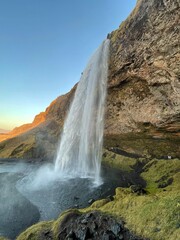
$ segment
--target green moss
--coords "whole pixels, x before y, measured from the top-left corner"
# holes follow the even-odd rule
[[[115,168],[121,169],[121,170],[130,172],[133,171],[133,168],[137,162],[137,160],[133,158],[131,158],[116,154],[110,151],[106,150],[104,150],[102,161],[105,165]]]
[[[36,139],[35,141],[35,136],[31,135],[27,135],[25,134],[23,135],[17,136],[11,139],[9,139],[4,142],[0,143],[0,157],[3,158],[20,158],[27,157],[31,158],[32,156],[32,151],[35,145]],[[5,145],[6,146],[2,148],[3,145]],[[20,143],[21,141],[21,145]]]
[[[7,238],[3,237],[0,236],[0,240],[9,240]]]
[[[127,188],[116,188],[116,194],[113,201],[106,202],[101,200],[103,204],[99,204],[99,201],[94,203],[89,208],[81,210],[84,212],[94,210],[98,210],[104,213],[110,214],[117,218],[122,218],[127,222],[127,227],[134,231],[137,235],[141,235],[145,237],[149,238],[153,240],[177,240],[180,233],[180,226],[179,222],[180,216],[180,195],[179,193],[180,185],[178,180],[180,179],[180,175],[178,171],[180,166],[180,160],[153,160],[144,166],[144,171],[141,175],[147,182],[147,189],[149,190],[149,194],[139,196],[133,193]],[[167,178],[173,178],[173,182],[165,188],[158,188],[158,182]],[[162,190],[165,189],[166,191]]]
[[[154,159],[145,164],[141,176],[147,183],[148,194],[143,195],[139,195],[132,193],[130,188],[117,188],[114,200],[106,199],[95,201],[90,207],[79,210],[69,210],[60,215],[60,216],[56,221],[36,224],[27,230],[18,237],[17,240],[29,240],[44,239],[44,233],[49,233],[55,240],[58,239],[59,232],[65,220],[73,214],[81,214],[96,210],[97,210],[105,214],[111,215],[117,219],[124,219],[128,228],[136,233],[136,235],[142,236],[154,240],[177,240],[180,233],[180,226],[179,222],[180,216],[180,193],[179,195],[180,185],[179,183],[180,175],[179,171],[180,167],[180,160],[177,159],[173,160],[158,160]],[[130,172],[136,163],[136,160],[128,159],[124,158],[119,160],[117,155],[112,159],[118,167],[123,168]],[[158,184],[163,182],[170,178],[174,180],[165,187],[161,188],[160,189]],[[106,158],[110,157],[114,153],[104,151],[107,153]]]
[[[94,202],[91,206],[84,209],[79,210],[82,212],[80,213],[88,212],[94,210],[96,210],[102,207],[109,202],[111,201],[108,199],[100,199],[102,200],[98,200]]]
[[[116,193],[115,200],[107,203],[100,207],[95,208],[95,202],[93,206],[82,211],[84,212],[94,210],[99,210],[105,213],[110,214],[117,218],[122,218],[127,222],[127,227],[134,231],[137,235],[141,235],[148,238],[156,240],[163,240],[167,239],[176,240],[178,237],[179,232],[178,223],[179,219],[178,210],[180,202],[180,197],[176,194],[168,195],[152,196],[154,195],[138,196],[133,194],[128,191],[118,188]]]
[[[134,153],[142,156],[147,158],[161,158],[164,156],[169,156],[176,157],[180,156],[180,147],[179,149],[180,140],[176,137],[171,135],[171,136],[166,132],[155,132],[158,131],[151,126],[145,126],[142,124],[143,125],[138,127],[141,129],[141,133],[129,133],[118,135],[106,135],[104,141],[104,147],[106,148],[115,147],[119,147],[120,149],[125,151],[129,153]],[[161,138],[156,138],[152,136],[158,135],[156,136],[159,137],[163,137]]]
[[[22,233],[17,237],[17,240],[40,240],[42,239],[43,240],[47,238],[45,237],[47,234],[47,233],[51,235],[52,235],[52,231],[51,228],[52,230],[53,221],[48,221],[50,222],[41,222],[32,226]]]
[[[42,222],[36,224],[32,226],[22,233],[17,237],[17,240],[40,240],[51,239],[58,240],[59,231],[61,227],[61,225],[64,219],[68,217],[68,215],[75,214],[82,214],[76,209],[71,209],[66,211],[65,211],[60,215],[58,219],[54,221]]]
[[[171,185],[172,182],[174,182],[171,187],[167,188],[168,189],[172,187],[174,191],[179,185],[176,180],[178,177],[180,169],[180,161],[177,159],[173,159],[175,160],[153,160],[144,166],[144,170],[142,174],[140,175],[146,180],[147,184],[147,190],[151,193],[155,193],[162,190],[161,186],[167,186]],[[168,183],[169,181],[169,185]]]

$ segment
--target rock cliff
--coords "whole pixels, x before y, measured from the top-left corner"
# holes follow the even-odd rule
[[[180,4],[178,0],[138,0],[135,8],[126,21],[122,22],[119,28],[107,36],[111,40],[110,53],[107,104],[105,119],[105,140],[104,144],[106,148],[117,148],[124,151],[142,156],[154,157],[180,157],[180,152],[179,145],[180,137],[179,130],[180,126],[179,122],[180,116],[180,93],[179,78],[180,74],[179,61],[180,56],[179,47],[179,10]],[[18,128],[9,133],[10,139],[0,143],[0,157],[49,158],[53,158],[61,129],[76,87],[76,85],[70,92],[63,96],[58,97],[44,112],[36,117],[33,123]]]
[[[177,145],[172,146],[172,141],[175,143],[179,137],[180,101],[180,89],[179,78],[180,74],[179,61],[180,56],[178,40],[179,32],[178,26],[179,22],[179,1],[174,0],[168,1],[169,0],[151,1],[139,0],[136,7],[127,20],[120,25],[118,29],[107,36],[111,39],[111,50],[109,72],[109,82],[106,119],[105,131],[106,135],[121,135],[122,139],[131,140],[130,147],[133,143],[133,139],[145,139],[146,145],[141,144],[146,150],[146,154],[157,154],[153,150],[148,148],[149,141],[154,148],[160,148],[158,154],[160,155],[176,155],[177,151]],[[139,149],[139,153],[145,154],[144,148]],[[126,149],[129,147],[123,145],[120,140],[120,146]],[[136,149],[131,147],[131,151],[137,151]],[[135,146],[140,142],[134,141]]]

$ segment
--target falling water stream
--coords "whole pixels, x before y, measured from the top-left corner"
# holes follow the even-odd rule
[[[73,177],[93,178],[96,183],[100,183],[100,171],[103,139],[104,117],[104,113],[106,94],[108,70],[109,41],[107,38],[96,51],[88,63],[82,75],[76,90],[75,96],[70,108],[69,113],[65,122],[63,131],[61,135],[61,139],[55,163],[55,170],[64,174],[70,175]]]
[[[0,159],[0,236],[5,236],[12,240],[28,227],[39,221],[56,219],[60,213],[70,208],[82,208],[87,207],[92,199],[96,200],[114,194],[114,189],[118,186],[127,187],[130,183],[139,181],[138,176],[125,173],[121,174],[119,170],[112,169],[110,170],[104,166],[100,175],[103,137],[104,119],[104,112],[106,95],[108,68],[109,40],[105,40],[97,50],[90,60],[81,77],[62,132],[61,139],[55,163],[46,163],[23,160],[11,159]]]
[[[0,159],[0,217],[0,231],[0,236],[6,236],[11,239],[15,239],[15,237],[29,226],[39,221],[55,219],[63,211],[69,208],[78,207],[87,207],[89,199],[97,199],[111,194],[115,187],[119,186],[120,177],[113,171],[107,173],[104,167],[100,176],[102,148],[103,141],[104,113],[106,94],[108,70],[109,40],[105,40],[93,55],[82,75],[80,80],[61,135],[61,139],[55,163],[30,162],[26,161],[20,161],[9,159],[4,160]],[[121,183],[124,184],[124,179]]]

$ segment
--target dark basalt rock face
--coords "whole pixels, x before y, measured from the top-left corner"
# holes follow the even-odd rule
[[[143,240],[144,238],[137,237],[130,233],[129,230],[124,227],[124,223],[121,221],[116,221],[114,218],[107,216],[95,211],[96,212],[91,212],[84,214],[79,214],[75,212],[72,212],[67,215],[66,216],[61,223],[59,227],[59,232],[58,239],[61,240],[91,240],[89,239],[100,240]]]

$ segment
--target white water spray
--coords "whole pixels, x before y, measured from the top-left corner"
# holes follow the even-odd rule
[[[87,177],[93,178],[95,182],[99,182],[103,139],[104,119],[104,113],[106,94],[108,70],[109,40],[105,40],[91,58],[80,79],[69,113],[65,122],[55,164],[55,170],[60,172],[63,174],[74,177]]]

